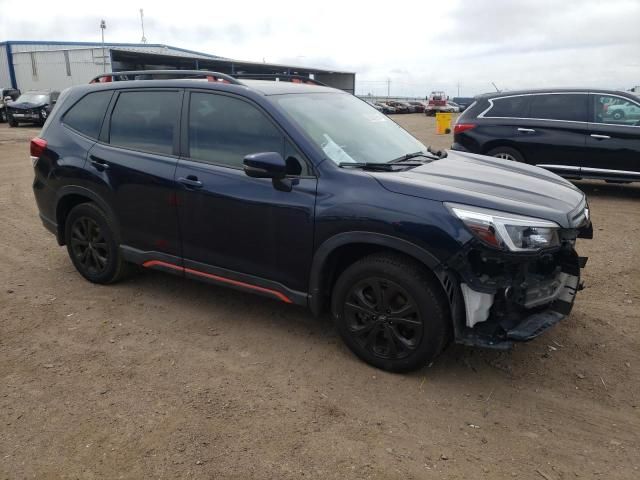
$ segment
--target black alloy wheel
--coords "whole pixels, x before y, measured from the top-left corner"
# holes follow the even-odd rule
[[[416,349],[422,338],[423,332],[423,320],[419,314],[415,300],[406,290],[396,283],[390,280],[378,277],[369,277],[359,282],[352,287],[347,295],[344,312],[345,318],[349,332],[360,345],[364,349],[383,359],[398,359],[405,358]]]
[[[371,365],[391,372],[402,372],[422,367],[437,356],[450,340],[452,327],[448,304],[441,285],[433,273],[415,260],[398,253],[382,252],[367,256],[353,263],[344,270],[335,283],[331,298],[332,311],[336,327],[347,346],[360,358]]]
[[[108,264],[110,253],[104,236],[98,224],[94,219],[87,217],[78,217],[71,227],[71,233],[70,246],[76,261],[86,272],[92,275],[99,275],[104,272]]]
[[[67,216],[65,224],[65,241],[70,259],[79,273],[88,280],[94,283],[105,284],[112,283],[122,278],[128,271],[128,264],[124,261],[119,246],[113,220],[93,203],[82,203],[73,208]]]

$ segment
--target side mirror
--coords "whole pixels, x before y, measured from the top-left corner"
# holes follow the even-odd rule
[[[12,97],[10,96],[5,96],[7,97],[3,97],[5,98],[3,99],[5,103],[12,101],[13,101]]]
[[[283,180],[286,176],[286,163],[280,153],[274,152],[264,152],[262,153],[256,153],[245,156],[243,161],[245,174],[254,178],[270,178],[276,180]]]

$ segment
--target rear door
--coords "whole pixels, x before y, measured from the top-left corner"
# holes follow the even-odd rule
[[[121,90],[114,95],[98,142],[90,149],[86,168],[93,174],[90,178],[94,184],[90,187],[102,196],[114,210],[121,232],[121,243],[143,252],[157,252],[180,258],[180,246],[178,231],[174,176],[178,158],[179,123],[183,91],[176,89],[159,89]]]
[[[588,93],[561,93],[530,94],[528,101],[528,120],[521,122],[518,128],[517,140],[528,163],[536,165],[567,175],[579,171],[582,159],[586,152],[586,140],[588,133]]]
[[[591,93],[590,98],[590,109],[591,120],[587,142],[590,152],[584,158],[582,170],[586,175],[600,176],[609,178],[640,179],[640,103],[619,95],[604,93]]]

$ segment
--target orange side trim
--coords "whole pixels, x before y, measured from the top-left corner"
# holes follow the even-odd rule
[[[276,297],[286,303],[292,303],[294,302],[281,292],[274,290],[223,277],[216,275],[184,267],[158,260],[150,260],[143,263],[143,267],[148,268],[159,266],[211,279],[232,285],[241,287],[270,294]]]

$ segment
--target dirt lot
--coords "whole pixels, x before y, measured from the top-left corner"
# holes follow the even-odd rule
[[[407,376],[380,372],[357,360],[343,345],[327,319],[315,320],[306,310],[242,293],[188,281],[149,271],[109,288],[89,284],[76,274],[64,250],[40,224],[31,190],[32,171],[28,155],[28,139],[38,133],[35,128],[10,129],[0,124],[0,479],[45,478],[187,478],[284,479],[288,478],[467,479],[640,479],[640,186],[580,182],[591,202],[596,239],[579,241],[579,250],[590,257],[584,276],[587,285],[569,318],[540,338],[505,354],[451,346],[435,364]],[[396,118],[424,141],[443,148],[451,144],[451,136],[435,137],[433,120],[417,114]]]

